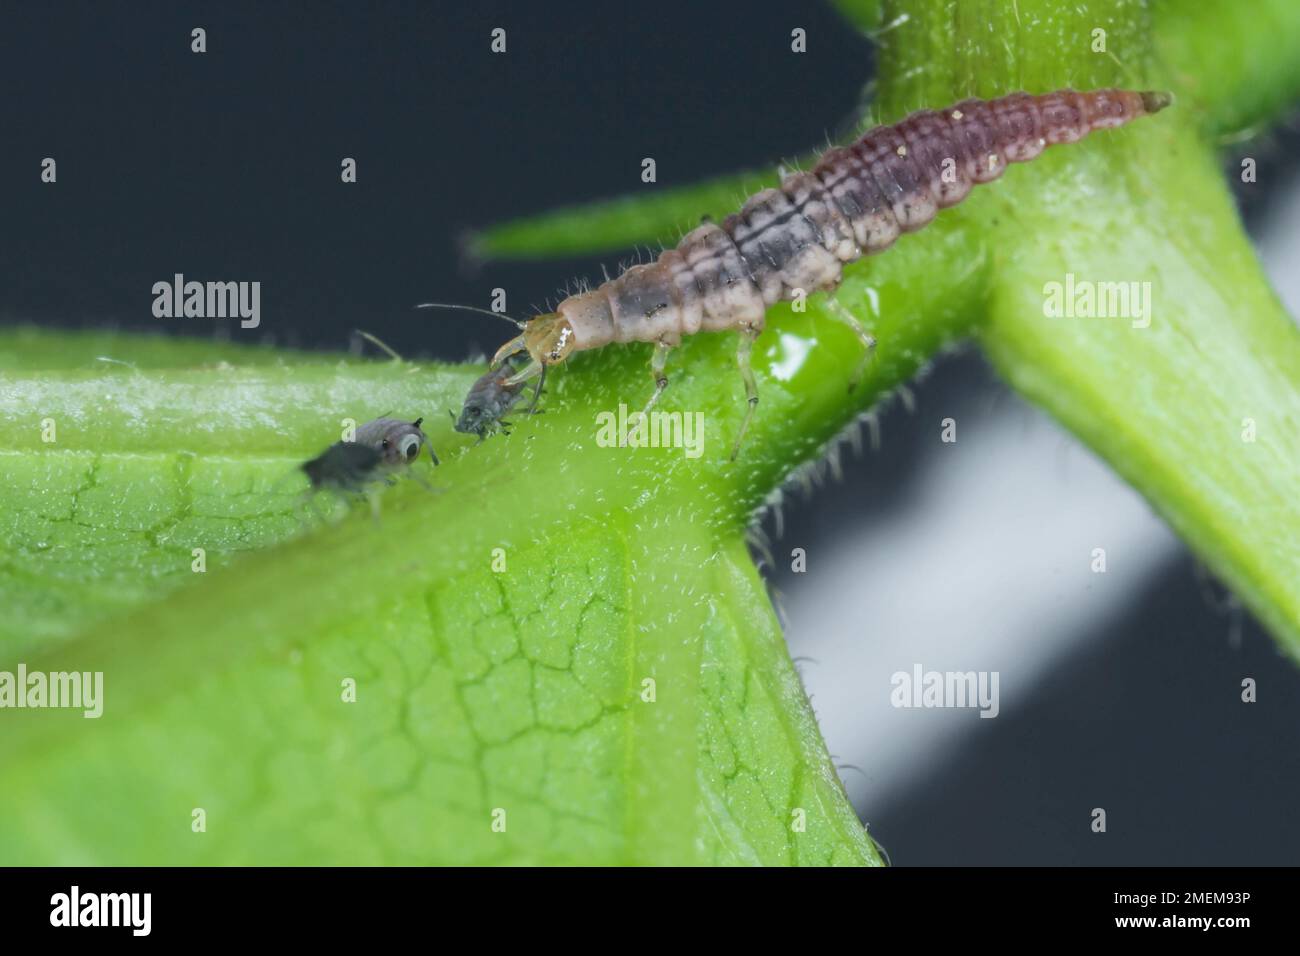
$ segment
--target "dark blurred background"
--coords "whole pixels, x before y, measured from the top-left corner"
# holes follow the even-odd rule
[[[216,335],[340,350],[360,326],[407,354],[462,359],[502,341],[502,327],[471,315],[413,313],[413,304],[430,299],[485,305],[492,287],[505,287],[515,313],[554,297],[566,282],[616,266],[620,255],[548,264],[464,263],[460,247],[466,229],[579,201],[675,185],[792,156],[821,142],[855,112],[874,67],[870,45],[825,4],[660,2],[638,6],[569,0],[564,4],[4,3],[0,31],[0,177],[0,321],[214,335],[213,320],[153,319],[151,285],[178,272],[197,280],[261,280],[263,325],[253,332],[227,322]],[[881,448],[846,460],[843,479],[787,506],[777,556],[805,547],[809,572],[770,569],[805,683],[856,808],[897,864],[1286,864],[1300,857],[1300,816],[1293,811],[1300,770],[1300,673],[1194,562],[1147,506],[1058,427],[1008,393],[972,350],[940,360],[916,390],[914,411],[897,402],[880,413]],[[1299,138],[1284,132],[1254,147],[1261,175],[1242,200],[1267,265],[1295,314],[1300,198],[1290,157]],[[999,670],[1002,712],[992,721],[968,711],[896,711],[888,705],[889,675],[919,662],[928,670]],[[658,187],[639,182],[643,156],[657,159]],[[43,157],[58,160],[57,187],[38,181]],[[957,418],[959,442],[939,443],[940,419]],[[358,160],[358,184],[339,183],[342,157]],[[1108,574],[1090,572],[1091,549],[1108,548]],[[507,29],[507,54],[488,53],[492,28]],[[1240,703],[1241,678],[1259,682],[1259,703]],[[789,53],[792,28],[807,30],[808,54]],[[1091,808],[1107,809],[1108,833],[1090,833]],[[207,29],[207,54],[190,53],[192,28]]]

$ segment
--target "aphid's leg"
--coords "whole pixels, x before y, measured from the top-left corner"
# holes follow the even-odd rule
[[[380,524],[380,500],[383,496],[383,489],[391,487],[394,483],[390,476],[373,484],[368,485],[355,494],[360,498],[364,498],[370,507],[370,516],[376,524]]]
[[[849,391],[854,390],[860,382],[868,364],[874,355],[877,340],[856,317],[832,294],[826,297],[826,307],[831,318],[849,327],[855,334],[864,347],[864,353],[849,380]]]
[[[326,504],[327,510],[320,514],[322,519],[331,525],[339,523],[348,513],[350,509],[350,497],[344,492],[336,488],[331,488],[327,495],[321,496],[321,500]]]
[[[425,490],[432,494],[440,494],[443,489],[437,488],[430,483],[422,476],[414,471],[410,471],[410,477]]]
[[[546,374],[546,365],[536,361],[532,361],[520,372],[506,380],[505,385],[513,386],[518,385],[534,377],[539,377],[531,402],[525,414],[534,414],[537,403],[540,397]]]
[[[294,509],[306,523],[323,520],[320,511],[315,507],[317,495],[312,488],[304,491],[296,503]]]
[[[534,407],[535,403],[531,403],[527,408],[521,409],[517,409],[513,408],[514,402],[512,401],[511,407],[506,409],[502,414],[512,411],[518,411],[522,414],[529,415],[538,415],[546,413],[544,409]],[[545,390],[539,387],[537,394],[540,395],[546,394]]]
[[[674,346],[660,339],[656,344],[651,364],[651,375],[655,382],[655,390],[635,422],[638,423],[647,416],[662,394],[668,383],[668,379],[665,373],[666,365],[668,356]]]
[[[747,326],[741,332],[741,338],[737,353],[737,363],[744,382],[747,405],[745,415],[731,453],[730,460],[734,461],[738,456],[741,446],[754,414],[758,401],[758,395],[750,360],[753,343],[762,330]]]

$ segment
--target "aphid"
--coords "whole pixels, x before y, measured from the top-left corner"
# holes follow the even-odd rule
[[[435,466],[440,463],[421,428],[422,418],[409,422],[383,417],[363,424],[356,429],[354,441],[337,441],[318,457],[303,464],[301,468],[307,475],[314,489],[329,487],[346,492],[360,492],[368,484],[377,480],[392,481],[391,473],[415,461],[425,446]]]
[[[748,404],[731,456],[737,455],[759,399],[749,359],[754,340],[763,331],[766,309],[778,301],[838,288],[844,264],[887,249],[901,234],[922,229],[941,209],[960,203],[975,185],[999,178],[1008,163],[1031,160],[1049,145],[1076,141],[1094,130],[1119,126],[1170,105],[1168,93],[1108,89],[1081,93],[1068,90],[1041,95],[1017,93],[989,101],[970,99],[942,111],[918,111],[897,124],[873,128],[850,146],[829,149],[811,170],[789,174],[777,188],[760,191],[720,224],[705,221],[652,263],[634,266],[591,291],[569,296],[552,312],[533,316],[496,354],[492,364],[525,350],[533,361],[505,383],[512,386],[538,376],[538,395],[547,369],[575,353],[615,342],[648,342],[656,345],[650,368],[656,387],[644,410],[648,412],[667,386],[666,356],[684,337],[702,331],[740,331],[737,359]],[[832,294],[827,301],[831,316],[854,330],[865,351],[850,385],[857,383],[876,344],[872,334]]]
[[[519,370],[512,356],[501,357],[499,353],[488,372],[475,381],[468,392],[459,417],[449,411],[455,431],[478,434],[480,443],[490,434],[498,430],[508,435],[510,424],[503,418],[518,401],[522,394],[524,380],[515,380]],[[432,302],[419,304],[415,308],[431,308],[454,309],[475,312],[503,319],[523,329],[524,323],[501,313],[466,305]],[[536,403],[541,391],[539,383],[531,404],[524,414],[535,414]]]
[[[317,457],[299,466],[307,475],[313,489],[331,488],[346,492],[359,492],[378,475],[383,458],[378,451],[366,445],[341,441],[333,444]]]
[[[524,387],[522,382],[510,382],[519,370],[509,358],[498,367],[492,368],[472,385],[467,395],[459,417],[452,415],[454,428],[457,432],[478,435],[480,443],[490,434],[498,430],[508,435],[510,424],[504,417],[521,398]]]

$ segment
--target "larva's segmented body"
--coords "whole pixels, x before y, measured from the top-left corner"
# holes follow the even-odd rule
[[[664,366],[667,351],[696,332],[734,330],[743,333],[739,358],[751,411],[757,396],[748,367],[748,348],[763,326],[766,309],[780,300],[837,288],[845,264],[890,247],[901,234],[924,228],[940,210],[961,202],[975,185],[999,178],[1008,163],[1029,161],[1050,145],[1073,142],[1094,130],[1117,127],[1169,104],[1169,94],[1108,89],[1081,93],[1068,90],[1041,95],[1018,93],[987,101],[969,99],[943,111],[921,110],[896,124],[872,129],[851,145],[829,149],[811,170],[791,174],[776,188],[760,191],[720,224],[705,221],[652,263],[635,266],[594,290],[566,298],[553,312],[535,317],[497,353],[497,359],[527,349],[534,362],[515,379],[521,382],[574,353],[616,342],[656,342],[654,402],[665,385]],[[875,342],[845,308],[836,307],[836,316],[854,327],[868,348]]]

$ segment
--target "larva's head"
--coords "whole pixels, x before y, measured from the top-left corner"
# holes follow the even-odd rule
[[[512,339],[500,348],[493,359],[492,366],[497,366],[507,358],[520,351],[526,351],[539,367],[562,363],[574,350],[577,342],[573,327],[569,320],[559,313],[546,313],[536,316],[524,324],[522,334]]]
[[[546,313],[535,317],[526,324],[523,334],[523,343],[532,358],[540,364],[551,365],[561,363],[570,355],[577,343],[573,328],[569,320],[558,313]]]

